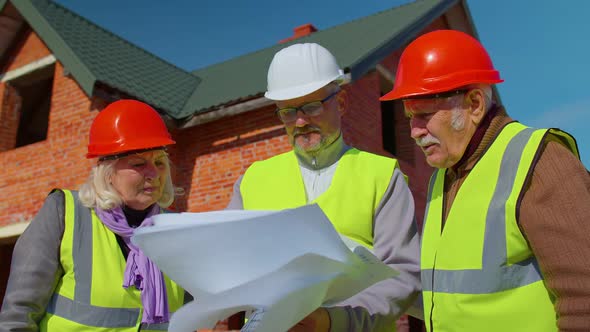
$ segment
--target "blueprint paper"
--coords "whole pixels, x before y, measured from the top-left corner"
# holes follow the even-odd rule
[[[213,327],[216,322],[240,311],[251,310],[256,311],[242,331],[274,332],[287,330],[318,307],[333,304],[348,298],[377,282],[394,276],[398,273],[379,261],[367,248],[356,246],[354,241],[341,238],[318,205],[308,205],[299,208],[280,211],[250,211],[234,210],[198,213],[161,214],[154,217],[154,226],[138,228],[132,239],[156,264],[164,273],[194,296],[196,300],[187,304],[172,315],[169,331],[180,332]]]

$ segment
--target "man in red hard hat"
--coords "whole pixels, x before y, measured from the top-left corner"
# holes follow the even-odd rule
[[[492,85],[502,81],[487,52],[478,41],[465,33],[449,30],[439,30],[422,35],[407,46],[400,58],[393,90],[380,100],[401,100],[411,127],[411,136],[422,149],[429,164],[437,169],[431,177],[424,223],[421,253],[421,263],[424,311],[427,330],[436,332],[451,331],[587,331],[590,326],[590,264],[586,261],[590,254],[590,177],[580,161],[576,144],[572,136],[557,129],[533,129],[519,123],[509,117],[503,107],[495,104],[492,98]]]

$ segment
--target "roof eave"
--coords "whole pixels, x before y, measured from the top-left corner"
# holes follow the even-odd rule
[[[196,111],[190,116],[177,128],[184,129],[210,122],[226,117],[240,114],[255,110],[272,105],[275,102],[264,97],[257,97],[259,98],[252,99],[228,106],[223,105],[219,106],[212,110],[203,112]],[[349,73],[345,73],[341,86],[350,83],[351,77]],[[262,95],[265,92],[261,91],[258,95]]]
[[[257,97],[259,98],[252,99],[236,104],[229,106],[221,106],[213,110],[205,112],[195,113],[187,118],[187,120],[182,124],[177,127],[180,129],[184,129],[196,126],[223,118],[244,113],[272,105],[273,101],[263,97]]]

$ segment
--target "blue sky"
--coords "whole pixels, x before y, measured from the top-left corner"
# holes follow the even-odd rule
[[[506,81],[498,85],[502,101],[512,117],[530,126],[562,128],[576,137],[584,165],[590,168],[590,96],[587,82],[590,78],[590,43],[587,35],[590,31],[590,0],[543,0],[533,1],[497,0],[467,0],[481,41],[488,50],[496,67]],[[167,1],[141,0],[103,0],[99,1],[57,0],[57,2],[141,47],[184,69],[193,70],[270,46],[291,35],[294,27],[310,22],[321,30],[410,2],[406,0],[309,0],[287,1],[254,0],[248,1],[232,0],[173,0]]]

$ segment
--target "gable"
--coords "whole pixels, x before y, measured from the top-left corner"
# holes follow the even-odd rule
[[[21,0],[10,1],[6,8],[13,6],[46,44],[51,51],[70,73],[88,96],[92,96],[97,82],[144,101],[169,114],[175,114],[184,107],[185,102],[199,83],[199,78],[126,41],[56,3],[46,0]]]
[[[0,22],[14,12],[22,17],[42,39],[50,50],[77,82],[88,96],[92,96],[97,83],[148,103],[176,120],[186,120],[191,117],[234,104],[238,104],[261,97],[266,89],[266,72],[273,55],[282,48],[294,43],[307,42],[318,42],[333,52],[350,80],[354,81],[374,68],[384,58],[404,45],[434,20],[442,15],[462,0],[420,0],[330,28],[283,44],[276,45],[189,73],[140,48],[50,0],[0,0],[0,5],[3,9]],[[3,44],[0,37],[0,53]]]
[[[311,42],[318,43],[330,50],[336,57],[340,65],[353,81],[359,78],[376,65],[381,60],[416,36],[421,30],[455,4],[458,0],[421,0],[314,33],[306,37],[300,38],[287,43],[275,45],[225,62],[194,71],[193,73],[202,79],[201,84],[191,97],[183,111],[178,117],[182,118],[197,113],[205,112],[210,109],[225,104],[262,95],[266,88],[266,77],[268,66],[274,54],[281,49],[295,43],[304,43]]]

